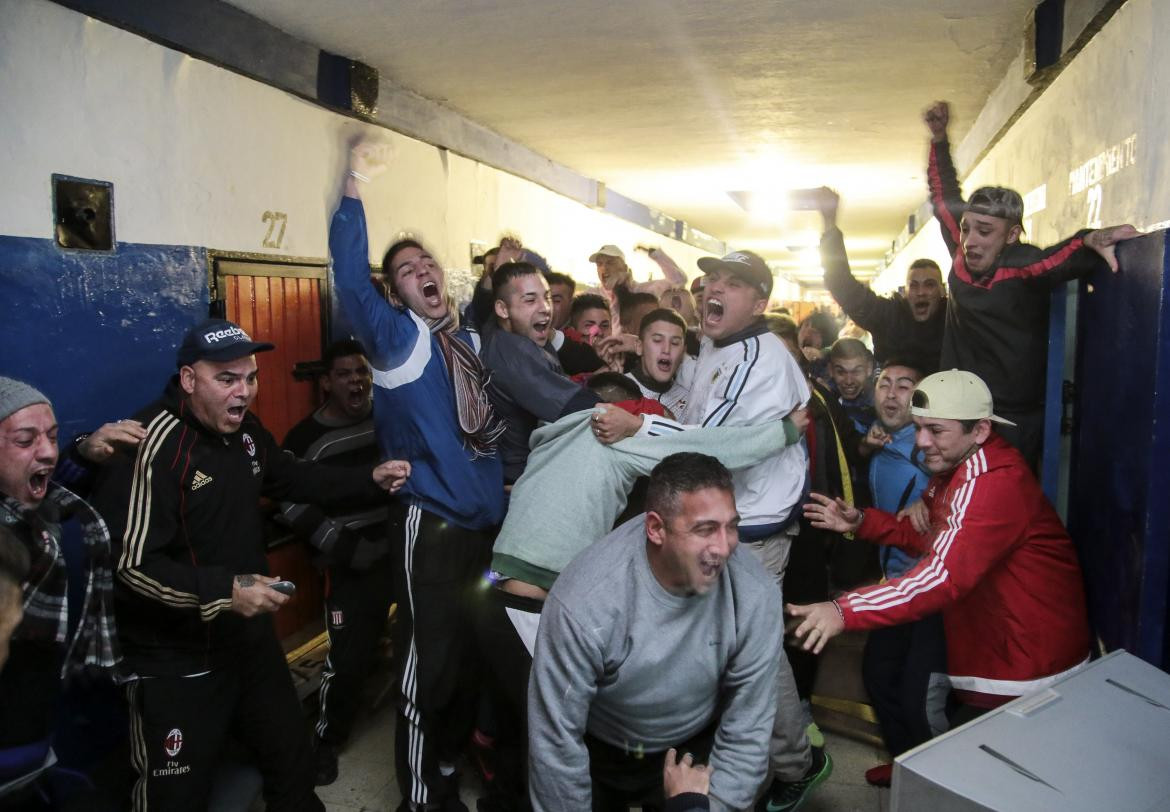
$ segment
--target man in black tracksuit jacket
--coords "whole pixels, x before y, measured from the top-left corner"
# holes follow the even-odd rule
[[[1074,236],[1045,249],[1018,241],[1022,232],[1023,200],[1017,192],[999,187],[982,187],[964,202],[950,153],[947,132],[949,106],[941,101],[929,109],[924,117],[932,136],[928,165],[930,199],[953,262],[948,281],[950,295],[942,348],[941,370],[956,368],[976,373],[988,386],[999,414],[1017,425],[1002,425],[999,432],[1022,453],[1033,469],[1037,469],[1042,447],[1050,298],[1053,288],[1107,266],[1116,271],[1115,242],[1138,235],[1131,225],[1079,231]]]
[[[889,297],[880,297],[852,275],[842,233],[836,224],[838,195],[830,189],[822,188],[819,206],[825,225],[820,245],[825,286],[850,319],[872,335],[874,358],[880,367],[888,358],[913,359],[928,374],[938,370],[947,309],[941,269],[930,259],[916,259],[907,270],[906,295],[896,293]]]
[[[92,500],[109,525],[115,562],[115,608],[127,672],[136,676],[127,687],[131,718],[131,756],[139,775],[133,796],[133,809],[205,810],[216,761],[230,733],[255,752],[264,781],[264,796],[269,810],[322,810],[313,790],[313,760],[300,706],[270,615],[289,599],[269,586],[259,496],[334,504],[378,496],[378,482],[392,489],[403,481],[410,467],[394,461],[361,470],[334,469],[302,462],[279,450],[272,436],[247,409],[257,391],[255,352],[270,350],[272,345],[253,342],[238,326],[221,320],[209,320],[188,332],[178,353],[179,374],[169,383],[161,399],[134,416],[147,428],[134,459],[115,458],[100,472]]]

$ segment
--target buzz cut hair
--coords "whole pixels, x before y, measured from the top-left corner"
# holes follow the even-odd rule
[[[576,281],[570,276],[564,273],[553,271],[548,271],[543,273],[546,280],[550,287],[558,284],[568,286],[570,293],[570,297],[575,293],[576,287]]]
[[[583,293],[575,296],[572,302],[570,314],[570,319],[575,320],[578,315],[586,310],[593,309],[602,309],[611,314],[611,309],[609,304],[604,297],[598,294],[588,293]]]
[[[688,328],[685,319],[676,310],[669,308],[658,308],[651,311],[644,316],[641,321],[638,334],[639,338],[646,332],[650,325],[656,322],[664,322],[672,324],[679,327],[685,336]]]
[[[518,278],[530,275],[536,275],[540,273],[535,266],[530,263],[522,261],[505,263],[494,270],[491,277],[494,300],[506,300],[510,283]]]
[[[678,514],[681,494],[712,488],[734,495],[734,487],[730,471],[715,457],[692,452],[667,455],[651,472],[645,502],[645,510],[657,513],[666,523]]]
[[[357,355],[368,357],[362,343],[354,339],[343,339],[329,343],[322,356],[322,372],[326,374],[330,372],[335,362],[341,358]]]
[[[838,339],[832,344],[829,353],[829,362],[861,359],[866,361],[872,365],[874,360],[872,352],[858,339],[845,337]]]

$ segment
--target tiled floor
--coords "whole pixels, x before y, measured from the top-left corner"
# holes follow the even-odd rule
[[[401,799],[393,774],[394,711],[392,703],[388,701],[375,711],[364,715],[357,724],[350,744],[341,756],[339,778],[333,785],[318,788],[318,794],[331,812],[394,812]],[[889,791],[869,787],[864,780],[864,771],[884,760],[884,753],[872,746],[826,732],[826,744],[835,764],[833,775],[800,808],[812,812],[840,811],[885,812]],[[473,779],[464,779],[462,796],[469,809],[474,812],[479,787]]]

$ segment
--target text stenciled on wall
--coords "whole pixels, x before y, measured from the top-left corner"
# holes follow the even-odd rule
[[[262,213],[261,222],[267,225],[261,243],[264,248],[281,249],[284,242],[288,216],[286,212],[268,210]]]

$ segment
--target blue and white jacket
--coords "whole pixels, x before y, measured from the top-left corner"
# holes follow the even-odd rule
[[[400,492],[400,497],[459,526],[476,530],[499,525],[504,515],[503,477],[499,453],[476,459],[463,443],[451,382],[437,338],[432,335],[425,321],[408,309],[393,307],[370,282],[368,242],[363,204],[354,198],[344,197],[331,222],[329,241],[333,262],[335,290],[344,313],[369,354],[374,383],[374,419],[379,446],[385,458],[409,460],[413,472]],[[463,328],[455,335],[478,352],[478,334]]]

